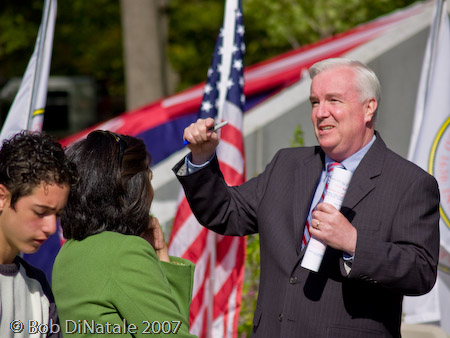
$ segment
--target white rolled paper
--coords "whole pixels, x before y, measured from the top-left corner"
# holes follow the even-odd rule
[[[342,168],[335,168],[333,171],[329,181],[327,190],[323,202],[331,204],[338,210],[340,210],[352,176],[351,172]],[[318,239],[311,237],[309,241],[302,261],[301,266],[314,272],[318,272],[326,249],[326,245]]]

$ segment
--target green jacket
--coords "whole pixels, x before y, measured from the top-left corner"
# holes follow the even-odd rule
[[[137,236],[125,235],[113,232],[103,232],[80,241],[70,240],[63,245],[54,263],[52,279],[52,286],[60,319],[62,333],[66,337],[84,337],[110,333],[114,337],[146,337],[150,336],[173,337],[195,337],[189,334],[189,309],[192,295],[194,264],[181,258],[171,257],[171,263],[160,262],[152,246],[145,240]]]

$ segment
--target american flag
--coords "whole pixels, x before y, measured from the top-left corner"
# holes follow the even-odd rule
[[[242,237],[221,236],[210,231],[200,225],[192,213],[182,190],[180,200],[171,235],[169,250],[170,254],[183,257],[195,263],[194,287],[190,313],[190,331],[202,338],[237,337],[237,331],[244,274],[246,239]],[[217,40],[205,87],[199,118],[213,117],[217,122],[228,121],[228,125],[221,129],[221,141],[217,149],[217,154],[222,172],[228,185],[239,185],[245,181],[245,159],[242,133],[244,97],[243,56],[245,52],[243,19],[240,0],[227,0],[224,24]]]

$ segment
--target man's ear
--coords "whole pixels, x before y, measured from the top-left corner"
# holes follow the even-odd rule
[[[374,98],[370,98],[366,103],[365,115],[365,119],[366,123],[373,123],[375,115],[375,114],[378,104],[377,100]]]
[[[10,194],[9,189],[8,191],[7,187],[2,184],[0,184],[0,212],[3,211],[3,210],[7,204],[8,197]]]

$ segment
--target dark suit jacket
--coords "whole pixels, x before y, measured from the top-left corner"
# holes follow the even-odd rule
[[[260,286],[257,306],[254,316],[254,337],[280,338],[301,337],[359,338],[382,337],[400,337],[400,329],[403,295],[420,295],[430,290],[436,279],[439,245],[439,192],[436,180],[418,167],[387,149],[379,134],[377,139],[359,165],[352,178],[341,211],[358,231],[356,250],[351,271],[347,276],[343,265],[342,252],[328,247],[318,274],[300,267],[303,254],[300,244],[309,207],[324,165],[324,154],[319,147],[292,148],[279,151],[262,174],[238,187],[226,187],[216,159],[203,169],[187,176],[177,176],[185,190],[189,204],[200,223],[221,234],[242,236],[259,232],[261,248],[261,265]],[[174,168],[175,174],[184,165],[182,160]]]

